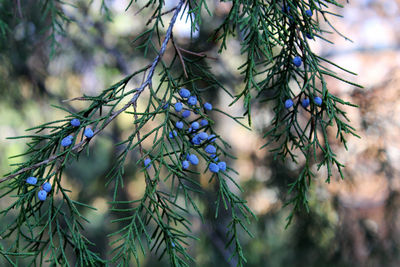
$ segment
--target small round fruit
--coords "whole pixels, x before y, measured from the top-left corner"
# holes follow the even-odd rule
[[[317,106],[321,106],[322,104],[322,99],[320,97],[316,96],[315,98],[314,96],[314,102]]]
[[[181,88],[179,91],[179,95],[183,98],[188,98],[190,96],[190,92],[189,90],[185,88]]]
[[[75,118],[71,120],[70,123],[72,126],[76,127],[80,126],[80,122],[79,119]]]
[[[177,123],[176,121],[176,128],[181,129],[183,128],[184,124],[182,121],[178,121]]]
[[[42,185],[42,189],[48,193],[49,192],[50,192],[52,187],[50,183],[48,182],[47,182]]]
[[[219,172],[219,168],[217,164],[213,163],[210,163],[209,168],[210,171],[214,173],[218,173]]]
[[[302,100],[301,103],[301,104],[303,108],[307,108],[309,106],[310,102],[309,98],[306,98]]]
[[[296,67],[300,67],[302,63],[302,59],[298,56],[297,56],[293,58],[293,63]]]
[[[29,177],[26,179],[26,183],[33,185],[35,185],[37,182],[37,178],[35,177],[31,177],[33,176]]]
[[[70,146],[72,143],[72,137],[71,139],[68,135],[67,137],[63,138],[61,142],[61,145],[64,147]]]
[[[204,105],[205,110],[211,111],[212,109],[212,104],[208,102],[207,101]]]
[[[47,197],[47,192],[44,190],[40,190],[38,193],[38,199],[41,201],[45,201]]]
[[[188,169],[190,165],[189,162],[190,161],[184,160],[182,163],[182,168],[184,169]]]
[[[285,102],[285,108],[288,109],[293,106],[293,100],[291,99],[287,99]]]
[[[190,154],[188,157],[189,162],[194,165],[197,165],[199,162],[199,160],[195,154]]]
[[[216,148],[212,145],[207,145],[205,149],[205,152],[209,154],[215,154],[216,152]]]
[[[183,106],[181,102],[177,102],[174,106],[176,112],[180,112],[182,110]]]
[[[84,135],[88,138],[92,138],[94,134],[93,130],[90,128],[86,128],[84,132]]]
[[[226,163],[223,161],[222,161],[218,163],[218,166],[221,171],[225,171],[226,169]]]
[[[200,129],[199,128],[200,126],[198,122],[194,122],[191,124],[191,128],[194,130]]]
[[[150,158],[146,158],[144,161],[144,164],[146,168],[147,169],[151,167],[151,159]]]

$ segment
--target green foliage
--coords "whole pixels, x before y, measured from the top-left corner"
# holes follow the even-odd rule
[[[202,197],[203,190],[198,178],[200,174],[199,170],[186,170],[180,165],[188,153],[195,153],[203,159],[204,174],[213,160],[203,150],[210,140],[197,145],[192,142],[193,135],[180,129],[174,139],[169,137],[180,117],[173,110],[173,104],[181,100],[177,92],[183,87],[190,88],[190,93],[198,98],[200,108],[204,105],[203,91],[221,89],[232,96],[213,73],[206,60],[207,56],[180,48],[175,42],[172,31],[181,10],[187,10],[193,34],[202,22],[202,12],[212,15],[205,1],[181,1],[172,9],[166,11],[164,1],[148,0],[139,11],[150,9],[148,29],[135,38],[134,45],[152,60],[150,64],[130,74],[97,96],[83,96],[71,100],[85,102],[87,108],[76,112],[60,106],[69,116],[29,129],[35,133],[12,139],[28,139],[26,152],[14,157],[21,157],[26,161],[14,165],[15,170],[1,178],[1,198],[11,198],[11,204],[0,212],[1,216],[17,215],[0,232],[1,239],[14,240],[8,248],[0,247],[0,253],[9,263],[16,266],[21,259],[32,265],[41,265],[45,262],[55,265],[73,265],[68,257],[73,251],[77,266],[94,266],[107,265],[128,266],[134,261],[140,265],[140,253],[145,254],[150,251],[159,256],[168,258],[171,266],[188,266],[195,259],[187,252],[191,239],[197,239],[192,233],[190,217],[194,214],[204,220],[196,199]],[[220,41],[220,53],[224,53],[229,37],[237,35],[241,43],[241,53],[245,55],[245,61],[239,68],[243,77],[244,89],[232,99],[232,104],[243,101],[248,122],[251,127],[251,109],[256,100],[262,103],[272,100],[275,114],[270,127],[264,136],[268,140],[264,146],[277,145],[271,150],[282,159],[290,158],[297,163],[298,151],[304,157],[305,163],[299,177],[289,185],[290,198],[286,204],[294,206],[287,220],[289,224],[297,210],[308,207],[308,192],[313,177],[312,164],[318,161],[318,168],[324,166],[328,169],[327,183],[332,175],[332,167],[336,166],[341,174],[342,165],[336,158],[328,139],[328,126],[336,126],[338,139],[346,146],[345,134],[356,135],[340,105],[353,105],[330,94],[325,80],[327,76],[346,82],[328,67],[337,65],[312,53],[306,35],[323,39],[319,18],[328,22],[328,16],[333,15],[328,5],[341,6],[334,1],[233,1],[230,12],[215,32],[215,40]],[[111,211],[118,217],[110,222],[119,226],[109,235],[111,251],[108,259],[104,259],[92,250],[94,244],[84,236],[84,223],[90,221],[82,215],[82,210],[94,208],[70,198],[70,190],[62,183],[63,172],[68,164],[78,159],[84,151],[89,155],[89,146],[101,132],[121,114],[129,114],[132,119],[132,131],[126,139],[115,145],[119,148],[114,165],[108,174],[106,186],[112,190]],[[241,187],[229,173],[236,172],[228,167],[228,171],[211,174],[209,183],[216,187],[215,220],[223,212],[229,212],[230,221],[227,225],[227,248],[233,248],[232,255],[238,266],[245,266],[246,260],[239,236],[242,231],[252,236],[247,226],[255,216],[240,195]],[[50,56],[56,51],[58,35],[66,37],[64,25],[72,21],[63,11],[61,1],[40,1],[43,19],[47,21],[43,29],[50,40]],[[118,195],[125,182],[125,167],[133,152],[141,154],[137,165],[142,167],[145,176],[146,188],[140,199],[124,200]],[[214,122],[208,111],[193,107],[200,117],[210,122],[201,130],[216,135],[217,157],[234,158],[229,151],[230,146],[215,130]],[[39,201],[36,196],[39,186],[49,180],[53,188],[45,202]],[[0,32],[3,38],[8,34],[7,13],[2,5],[0,21]],[[307,97],[312,100],[314,96],[321,96],[323,103],[321,107],[313,103],[307,108],[302,108],[301,100]],[[175,53],[169,61],[162,60],[168,43],[172,43]],[[101,10],[109,21],[112,15],[105,1],[101,1]],[[28,187],[25,181],[28,176],[39,177],[38,185]],[[68,135],[73,135],[71,146],[63,147],[60,141]],[[241,120],[217,108],[215,110],[248,128]],[[291,62],[295,56],[301,56],[303,64],[299,69]],[[285,99],[293,99],[295,104],[290,110],[284,108]],[[166,15],[172,15],[166,33],[162,32]],[[94,130],[93,138],[86,138],[82,133],[89,127]],[[72,127],[69,122],[74,117],[81,121],[80,127]],[[128,83],[135,83],[142,78],[138,88],[129,89]],[[151,158],[151,167],[146,169],[143,162],[147,158]],[[315,13],[311,18],[305,14],[309,8]],[[193,120],[185,120],[187,129]],[[138,111],[138,101],[145,109]],[[304,117],[308,120],[305,124],[299,121]],[[132,0],[126,9],[135,5]],[[299,89],[291,88],[294,83]],[[144,145],[147,141],[152,147]]]

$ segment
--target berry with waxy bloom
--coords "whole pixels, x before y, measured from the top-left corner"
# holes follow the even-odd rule
[[[313,13],[311,9],[309,9],[305,11],[306,15],[310,17],[314,14]]]
[[[176,112],[180,112],[182,110],[183,106],[181,102],[177,102],[174,106]]]
[[[219,160],[219,159],[216,154],[212,154],[211,156],[210,154],[210,158],[214,159],[212,160],[216,162]]]
[[[176,121],[176,128],[181,129],[182,129],[184,125],[182,121],[178,121],[177,123]]]
[[[146,158],[144,161],[144,164],[146,168],[147,169],[151,167],[151,159],[150,158]]]
[[[171,139],[175,139],[173,138],[177,136],[177,133],[174,129],[173,131],[169,133],[169,138]]]
[[[293,106],[293,102],[292,99],[287,99],[285,102],[285,108],[288,109]]]
[[[200,122],[201,127],[202,126],[204,126],[208,125],[208,121],[206,119],[202,119]]]
[[[216,140],[216,136],[217,135],[213,134],[209,136],[208,135],[208,140],[211,142],[215,142]]]
[[[302,107],[307,108],[309,106],[310,102],[309,98],[304,98],[306,99],[303,99],[301,103]]]
[[[47,192],[44,190],[40,190],[38,193],[38,199],[41,201],[45,201],[47,197]]]
[[[84,135],[88,138],[92,138],[94,134],[93,130],[90,128],[86,128],[84,132]]]
[[[188,157],[189,162],[194,165],[197,165],[199,162],[199,160],[195,154],[190,154]]]
[[[210,171],[214,173],[218,173],[219,172],[219,168],[217,164],[213,163],[210,163],[209,168]]]
[[[33,176],[29,177],[26,179],[26,183],[33,185],[35,185],[37,182],[37,178],[35,177],[31,177]]]
[[[212,145],[207,145],[205,149],[205,152],[209,154],[215,154],[216,152],[216,148]]]
[[[200,140],[204,140],[208,138],[208,134],[205,132],[200,132],[198,135]]]
[[[223,161],[222,161],[218,163],[219,170],[224,171],[226,170],[226,163]]]
[[[70,146],[72,143],[72,139],[73,137],[68,136],[64,138],[63,138],[61,142],[61,145],[64,147]]]
[[[212,104],[208,102],[207,101],[204,105],[204,109],[210,111],[212,110]]]
[[[314,97],[314,103],[319,106],[323,105],[322,104],[322,100],[319,96],[315,96],[317,97]]]
[[[190,110],[184,110],[182,113],[182,117],[185,118],[189,117],[191,114]]]
[[[179,91],[179,95],[183,98],[188,98],[190,96],[190,92],[189,90],[185,88],[181,88]]]
[[[190,165],[189,162],[190,161],[184,160],[182,163],[182,168],[184,169],[188,169]]]
[[[70,123],[72,126],[76,127],[80,126],[80,122],[79,119],[75,118],[71,120]]]
[[[200,129],[199,128],[200,126],[198,122],[194,122],[191,124],[191,128],[194,130]]]
[[[50,183],[48,182],[47,182],[42,185],[42,189],[48,193],[49,192],[50,192],[52,187]]]
[[[293,58],[293,63],[296,67],[300,67],[302,63],[302,59],[298,56],[297,56]]]
[[[195,135],[192,139],[193,140],[191,140],[193,144],[198,145],[200,145],[202,141],[199,137],[199,135]]]
[[[188,104],[192,106],[196,105],[197,103],[197,97],[195,96],[190,96],[188,100]]]

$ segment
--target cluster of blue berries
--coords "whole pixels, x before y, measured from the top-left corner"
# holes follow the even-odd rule
[[[41,201],[45,201],[47,197],[47,194],[51,191],[52,187],[50,183],[49,182],[45,182],[41,187],[41,190],[39,190],[38,195],[38,199]],[[37,178],[32,176],[26,179],[26,183],[32,185],[36,185],[37,181]]]
[[[209,135],[205,131],[201,131],[202,127],[206,127],[209,123],[207,119],[203,118],[199,118],[191,123],[185,123],[182,119],[175,122],[175,129],[169,132],[169,138],[173,139],[178,136],[178,131],[189,137],[189,140],[192,146],[196,146],[207,145],[204,149],[205,152],[210,155],[210,161],[212,161],[209,165],[209,170],[214,173],[226,170],[226,163],[222,161],[218,163],[217,148],[210,143],[216,142],[216,136],[213,134]],[[199,113],[200,107],[197,105],[199,102],[196,96],[192,95],[190,91],[185,88],[181,88],[178,92],[179,95],[178,100],[173,106],[175,111],[184,119],[190,117],[192,111],[195,115]],[[187,153],[183,158],[181,165],[182,169],[187,170],[191,165],[198,165],[199,161],[198,157],[194,154]],[[205,112],[213,110],[212,103],[207,102],[202,105]],[[151,159],[147,157],[144,161],[144,166],[148,169],[151,165]],[[163,108],[167,109],[170,105],[164,105]],[[186,130],[184,125],[188,125]]]
[[[303,108],[307,108],[310,104],[310,99],[308,98],[304,98],[301,102],[301,104]],[[292,99],[287,99],[284,104],[286,109],[288,109],[292,107],[294,103]],[[322,100],[319,96],[315,96],[314,99],[314,101],[315,105],[320,106],[322,105]]]
[[[61,142],[61,146],[66,147],[70,146],[71,145],[73,140],[73,136],[72,135],[68,135],[68,136],[62,139]],[[88,138],[92,138],[94,134],[93,130],[90,128],[86,128],[84,131],[84,136],[86,136]],[[75,118],[71,120],[70,123],[73,127],[79,127],[81,123],[82,122],[78,121],[80,120]]]

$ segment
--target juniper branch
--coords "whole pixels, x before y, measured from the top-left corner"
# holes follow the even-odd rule
[[[126,110],[132,105],[135,104],[141,94],[147,86],[151,85],[152,80],[154,73],[156,67],[165,52],[168,43],[170,39],[172,34],[172,30],[182,6],[185,1],[181,0],[176,7],[174,14],[171,20],[163,42],[158,54],[151,65],[148,65],[150,68],[149,72],[145,80],[137,90],[136,88],[136,92],[130,101],[123,106],[123,107],[111,114],[111,116],[104,122],[100,128],[95,131],[93,137],[99,133],[112,121],[119,115]],[[14,173],[4,177],[0,179],[0,183],[4,182],[17,176],[28,171],[36,169],[44,165],[46,165],[55,160],[62,157],[65,157],[65,154],[57,154],[59,155],[54,155],[43,161],[35,164],[31,166],[26,167]],[[83,148],[83,147],[91,140],[87,138],[72,147],[71,151],[76,152],[80,152]]]

